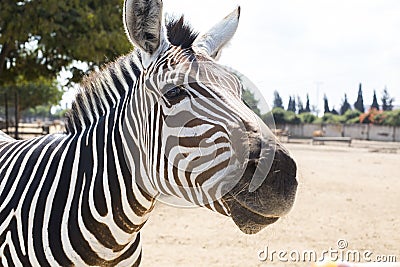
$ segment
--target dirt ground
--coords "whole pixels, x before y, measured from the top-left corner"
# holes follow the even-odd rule
[[[400,143],[354,142],[351,148],[341,144],[312,145],[302,141],[298,143],[285,144],[297,161],[299,186],[295,206],[289,215],[255,235],[246,235],[240,232],[231,219],[202,208],[177,208],[159,204],[142,231],[143,255],[142,266],[312,266],[311,262],[294,262],[299,254],[307,256],[306,251],[315,251],[319,259],[325,251],[338,251],[338,254],[331,254],[333,258],[349,251],[354,251],[372,261],[396,256],[396,261],[400,261]],[[277,256],[282,251],[281,260],[288,260],[283,263]],[[389,264],[384,266],[399,266],[399,264]],[[259,261],[268,255],[268,260]],[[366,266],[381,266],[375,263]],[[349,253],[349,261],[354,261]],[[340,246],[347,246],[343,250]]]

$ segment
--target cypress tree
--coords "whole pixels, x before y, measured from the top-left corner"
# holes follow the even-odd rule
[[[311,112],[310,105],[309,96],[307,93],[307,97],[306,106],[304,110],[304,112]]]
[[[373,101],[371,107],[371,109],[374,109],[379,110],[379,106],[376,95],[376,91],[374,89]]]
[[[340,109],[340,114],[343,115],[347,110],[351,110],[351,107],[349,103],[348,104],[347,95],[346,93],[345,96],[344,100]]]
[[[391,98],[388,92],[386,86],[383,92],[383,95],[381,99],[382,101],[382,110],[386,111],[390,111],[393,110],[393,104],[394,98]]]
[[[360,112],[364,113],[365,111],[363,100],[362,89],[362,85],[360,82],[359,87],[357,100],[354,104],[354,107],[355,109],[360,111]]]
[[[283,108],[283,103],[282,99],[277,91],[274,91],[274,96],[273,107],[276,108],[282,108],[283,110],[284,106]]]
[[[298,109],[298,114],[304,113],[305,111],[303,106],[303,102],[301,100],[299,96],[297,97],[298,101],[297,105]]]
[[[324,95],[324,113],[330,113],[330,110],[328,100],[326,95]]]

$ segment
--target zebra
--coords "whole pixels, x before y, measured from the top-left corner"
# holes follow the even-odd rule
[[[177,198],[231,217],[240,230],[247,234],[255,234],[287,213],[293,205],[297,188],[296,164],[287,151],[276,139],[268,128],[241,100],[241,81],[216,62],[222,48],[232,37],[238,25],[240,14],[240,6],[202,36],[191,29],[183,18],[163,20],[162,0],[124,0],[123,20],[127,37],[135,47],[132,52],[119,58],[84,78],[67,117],[65,133],[52,134],[28,140],[16,140],[0,136],[0,266],[139,266],[142,255],[140,231],[161,196]]]

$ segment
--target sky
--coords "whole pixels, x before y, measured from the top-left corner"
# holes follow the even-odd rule
[[[300,96],[305,103],[306,94],[309,94],[311,104],[323,110],[323,95],[327,95],[331,107],[339,109],[346,93],[351,105],[356,101],[359,83],[362,83],[364,103],[369,106],[372,102],[373,90],[376,90],[379,103],[385,85],[391,96],[395,98],[395,104],[400,106],[400,0],[283,0],[278,1],[264,0],[204,0],[200,1],[164,0],[164,9],[167,13],[178,15],[183,14],[196,30],[204,32],[232,11],[238,5],[242,6],[239,27],[229,46],[225,48],[219,61],[236,69],[248,77],[262,93],[267,103],[272,105],[274,89],[279,92],[286,106],[290,95]]]
[[[257,87],[269,105],[273,104],[273,93],[276,89],[281,96],[286,107],[290,96],[300,96],[304,102],[308,93],[311,104],[323,111],[323,95],[327,96],[331,107],[339,111],[345,92],[351,105],[356,101],[359,83],[362,83],[364,104],[369,106],[372,102],[373,91],[376,90],[379,103],[385,85],[391,96],[395,98],[395,105],[400,106],[400,0],[281,0],[277,1],[265,0],[203,0],[199,1],[189,0],[164,0],[164,11],[170,15],[183,15],[198,32],[205,32],[240,5],[242,10],[238,29],[230,44],[225,48],[219,61],[223,64],[230,66],[247,76]],[[74,94],[70,92],[65,95],[64,99],[71,99]]]

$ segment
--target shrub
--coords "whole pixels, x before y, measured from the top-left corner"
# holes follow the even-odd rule
[[[276,124],[285,124],[285,110],[279,107],[275,107],[277,108],[273,108],[272,113],[274,120]],[[266,118],[270,116],[270,111],[269,113],[262,115],[262,117],[263,121],[267,123],[266,120]]]
[[[281,108],[277,107],[272,110],[272,114],[275,122],[277,124],[297,124],[301,122],[300,118],[293,112],[291,111],[287,111]],[[268,113],[261,116],[262,120],[267,123],[267,119],[270,115],[270,113]]]
[[[379,119],[381,124],[383,125],[394,126],[400,126],[400,110],[396,110],[392,111],[389,111],[383,112],[381,118],[376,118]]]
[[[369,108],[368,112],[364,113],[360,115],[360,122],[366,124],[372,123],[379,124],[380,124],[383,117],[382,113],[384,112],[382,111],[380,111],[374,108],[370,109]],[[378,116],[379,115],[381,116]]]
[[[345,117],[341,115],[337,115],[330,113],[325,113],[321,119],[322,121],[322,123],[333,124],[337,124],[344,123],[346,121]]]
[[[291,111],[286,111],[284,115],[284,120],[285,118],[286,123],[291,124],[297,124],[301,123],[301,121],[299,117],[297,116],[295,112]]]
[[[360,123],[360,121],[359,117],[355,117],[355,118],[350,119],[345,122],[347,124],[356,124]]]
[[[317,118],[316,116],[308,112],[306,113],[302,113],[298,115],[299,120],[300,118],[301,123],[313,123]]]
[[[353,120],[351,119],[357,118],[357,121],[359,121],[359,117],[363,113],[358,110],[347,110],[343,116],[344,116],[346,124],[347,123],[349,122],[347,121]]]

